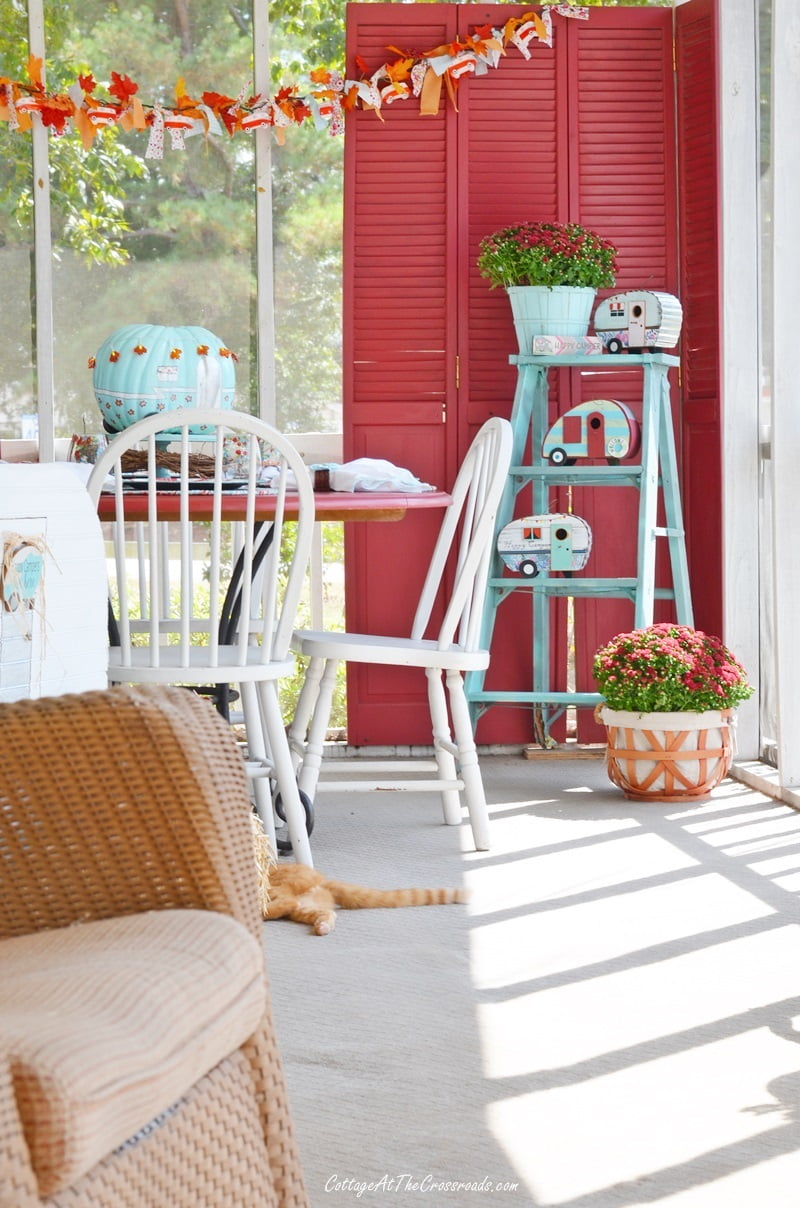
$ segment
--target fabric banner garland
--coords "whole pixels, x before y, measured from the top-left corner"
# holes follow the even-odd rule
[[[443,89],[455,106],[458,85],[467,75],[482,75],[497,68],[511,46],[529,61],[532,41],[553,46],[553,15],[588,21],[589,8],[563,2],[507,19],[502,28],[483,26],[467,37],[413,56],[392,45],[386,48],[396,57],[373,70],[357,55],[358,79],[347,79],[342,73],[322,67],[309,72],[309,84],[302,92],[299,85],[285,86],[272,96],[252,95],[242,88],[235,97],[211,90],[203,91],[199,99],[189,96],[181,78],[175,86],[175,104],[170,107],[161,102],[144,103],[138,95],[140,86],[126,75],[113,71],[105,95],[92,73],[83,74],[64,92],[49,91],[44,84],[41,59],[31,55],[27,65],[27,82],[0,75],[0,117],[15,133],[30,131],[34,117],[58,136],[76,133],[87,150],[100,131],[111,126],[150,132],[145,157],[161,159],[167,134],[173,151],[185,148],[184,138],[196,134],[233,135],[267,127],[282,144],[288,128],[308,123],[335,136],[344,133],[344,113],[358,106],[373,110],[382,121],[382,107],[417,97],[421,116],[438,113]]]

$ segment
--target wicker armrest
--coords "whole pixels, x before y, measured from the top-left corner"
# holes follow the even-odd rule
[[[182,688],[155,686],[127,687],[0,705],[0,880],[0,938],[88,920],[169,907],[200,908],[231,914],[257,933],[260,920],[246,775],[240,751],[228,728],[207,701]]]

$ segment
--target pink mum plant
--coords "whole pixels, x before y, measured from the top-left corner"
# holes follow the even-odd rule
[[[608,707],[613,710],[641,713],[725,710],[733,708],[752,694],[753,688],[747,681],[745,670],[719,638],[686,626],[663,623],[617,635],[595,653],[593,665],[593,675]]]
[[[492,288],[515,286],[571,286],[601,288],[613,286],[615,281],[617,248],[608,240],[576,223],[526,222],[504,228],[483,238],[479,247],[478,268],[481,275],[489,279]]]

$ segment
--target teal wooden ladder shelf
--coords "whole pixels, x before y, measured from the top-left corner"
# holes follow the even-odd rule
[[[652,624],[655,599],[674,599],[677,622],[692,626],[693,620],[667,371],[680,363],[676,356],[660,353],[559,356],[513,355],[508,360],[517,366],[518,377],[511,417],[514,439],[511,470],[498,513],[496,534],[513,519],[518,493],[530,484],[533,514],[548,513],[551,486],[630,486],[639,490],[637,572],[632,578],[585,578],[581,572],[565,578],[542,574],[530,579],[504,571],[503,561],[495,548],[483,617],[482,644],[490,649],[498,608],[511,593],[525,590],[532,595],[533,655],[532,691],[485,690],[485,672],[468,672],[464,685],[474,722],[493,704],[529,704],[533,709],[535,738],[546,746],[551,722],[570,706],[594,707],[601,699],[598,693],[559,691],[550,688],[550,599],[556,597],[626,597],[633,602],[633,628]],[[541,458],[542,445],[548,430],[548,374],[551,367],[640,370],[644,381],[639,464],[553,466]],[[672,587],[655,588],[656,539],[667,539]],[[663,501],[664,527],[657,527],[659,490]],[[523,463],[529,435],[532,464]]]

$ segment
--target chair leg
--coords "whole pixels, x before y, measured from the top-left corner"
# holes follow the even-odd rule
[[[459,671],[448,671],[446,676],[454,733],[459,755],[460,774],[464,784],[464,793],[471,824],[476,850],[481,851],[489,850],[489,815],[468,706],[462,676]]]
[[[313,801],[316,793],[323,759],[325,737],[328,729],[336,680],[338,660],[311,659],[307,673],[307,678],[301,691],[301,703],[306,691],[306,682],[310,685],[308,698],[303,705],[306,721],[310,719],[298,781],[299,788]]]
[[[280,794],[286,818],[289,835],[296,862],[313,868],[313,863],[306,823],[306,815],[300,797],[285,727],[279,703],[276,684],[271,680],[257,684],[257,692],[266,739],[272,762],[277,789]]]
[[[452,739],[447,709],[447,702],[442,679],[442,671],[427,667],[426,672],[430,713],[433,736],[434,752],[440,781],[454,782],[458,777],[456,763],[451,751]],[[453,788],[441,789],[442,804],[444,819],[448,825],[459,825],[461,821],[461,804],[459,791]]]
[[[267,749],[255,685],[251,683],[241,683],[240,690],[246,737],[248,759],[258,766],[252,772],[251,779],[256,810],[274,851],[277,851],[271,784],[267,769],[271,768],[272,760]]]
[[[311,658],[307,665],[300,693],[298,697],[292,721],[288,729],[288,738],[294,766],[296,773],[305,760],[308,728],[313,715],[319,693],[320,682],[324,668],[324,660],[320,658]]]

